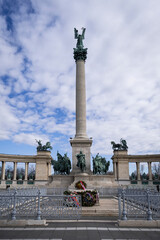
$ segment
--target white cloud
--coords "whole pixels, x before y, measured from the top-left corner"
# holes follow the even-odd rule
[[[76,44],[74,37],[73,28],[86,27],[86,37],[84,44],[88,49],[88,58],[86,63],[87,113],[87,124],[88,136],[93,138],[92,153],[112,154],[110,141],[119,141],[122,136],[127,140],[129,147],[129,153],[133,154],[144,153],[157,153],[160,149],[159,121],[160,117],[159,104],[160,100],[159,93],[160,83],[159,85],[160,71],[159,65],[160,59],[159,53],[160,49],[159,17],[160,5],[158,0],[129,1],[121,0],[109,1],[105,0],[95,1],[46,1],[32,0],[32,6],[34,10],[29,13],[29,6],[25,3],[20,6],[19,12],[11,14],[15,30],[13,34],[8,30],[4,16],[0,16],[0,52],[2,61],[0,65],[0,76],[8,76],[7,83],[1,78],[0,96],[4,96],[1,102],[1,114],[0,127],[1,131],[0,138],[13,140],[19,142],[24,141],[28,144],[34,143],[34,136],[41,136],[54,142],[57,134],[66,150],[71,151],[69,145],[66,141],[66,137],[74,137],[75,125],[74,119],[75,105],[75,65],[73,57],[73,48]],[[18,46],[22,49],[17,52]],[[57,114],[57,109],[62,110]]]

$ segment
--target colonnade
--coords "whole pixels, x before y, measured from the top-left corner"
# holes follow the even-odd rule
[[[121,151],[115,150],[114,153],[113,157],[112,155],[113,165],[113,169],[116,182],[117,181],[122,184],[128,184],[130,183],[129,172],[129,163],[136,163],[137,178],[137,182],[140,183],[141,183],[140,169],[140,163],[148,163],[148,169],[149,181],[151,185],[153,181],[152,176],[152,170],[151,166],[152,162],[160,162],[160,154],[144,155],[128,155],[127,151]]]
[[[23,182],[28,182],[28,176],[29,164],[31,163],[35,163],[35,184],[37,180],[37,182],[40,182],[44,184],[48,182],[48,178],[51,174],[51,162],[52,158],[49,151],[40,151],[42,152],[37,152],[37,155],[30,156],[20,155],[14,155],[4,154],[0,154],[0,162],[2,162],[1,178],[0,179],[1,186],[6,184],[8,179],[5,179],[5,175],[6,163],[9,162],[14,164],[13,169],[13,175],[12,180],[13,184],[17,184],[17,169],[18,163],[25,163],[25,173]]]
[[[5,171],[6,161],[2,161],[2,167],[1,180],[5,180]],[[14,162],[13,177],[14,182],[16,179],[17,181],[17,162]],[[28,180],[28,172],[29,162],[25,162],[25,175],[24,180]]]
[[[137,177],[137,181],[140,181],[141,180],[140,171],[140,162],[136,162],[136,167]],[[148,164],[148,171],[149,181],[152,181],[152,168],[151,167],[152,161],[147,162]]]

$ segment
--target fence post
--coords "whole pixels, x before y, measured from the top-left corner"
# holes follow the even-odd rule
[[[126,212],[125,207],[125,191],[123,188],[122,192],[123,200],[123,209],[122,216],[122,220],[127,220]]]
[[[14,220],[16,220],[16,197],[17,191],[15,190],[13,197],[13,210],[11,215],[11,219]]]
[[[147,197],[148,207],[147,216],[147,220],[152,220],[152,212],[150,206],[150,200],[149,189],[147,189]]]
[[[41,193],[39,189],[38,191],[38,207],[37,216],[37,220],[41,220],[41,216],[40,205],[40,195]]]
[[[121,194],[119,192],[118,197],[118,201],[119,215],[119,219],[121,219],[121,214],[122,216],[121,211]]]

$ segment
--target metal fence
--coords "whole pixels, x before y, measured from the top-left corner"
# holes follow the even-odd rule
[[[36,193],[34,191],[27,194],[22,194],[23,192],[19,192],[16,190],[13,192],[12,190],[10,193],[0,194],[0,219],[13,219],[11,220],[20,219],[39,219],[37,220],[44,219],[80,219],[81,215],[82,207],[81,200],[81,196],[77,195],[43,195],[39,189]]]
[[[151,190],[147,189],[148,190],[136,189],[125,189],[125,190],[119,189],[118,199],[119,211],[119,219],[123,220],[132,219],[144,219],[149,220],[156,219],[160,219],[160,193],[156,192],[155,190]]]

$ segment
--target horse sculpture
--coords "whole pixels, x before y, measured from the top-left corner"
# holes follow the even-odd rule
[[[51,151],[52,147],[51,145],[50,142],[46,142],[45,146],[44,144],[43,146],[41,140],[37,141],[36,139],[37,144],[38,142],[37,151],[48,151],[49,148]]]
[[[97,157],[92,157],[93,161],[93,174],[106,174],[108,170],[110,164],[109,160],[108,163],[105,158],[100,156],[99,153],[95,156]]]
[[[63,154],[65,155],[63,156],[59,153],[57,151],[57,156],[58,160],[56,161],[57,160],[52,160],[51,162],[53,166],[54,170],[55,173],[58,174],[70,174],[71,164],[71,162],[68,156],[67,157],[67,153]]]
[[[117,144],[113,141],[111,142],[112,146],[112,149],[115,150],[122,150],[120,151],[125,150],[129,149],[128,148],[126,140],[125,140],[121,138],[120,141],[120,145],[119,143]]]

